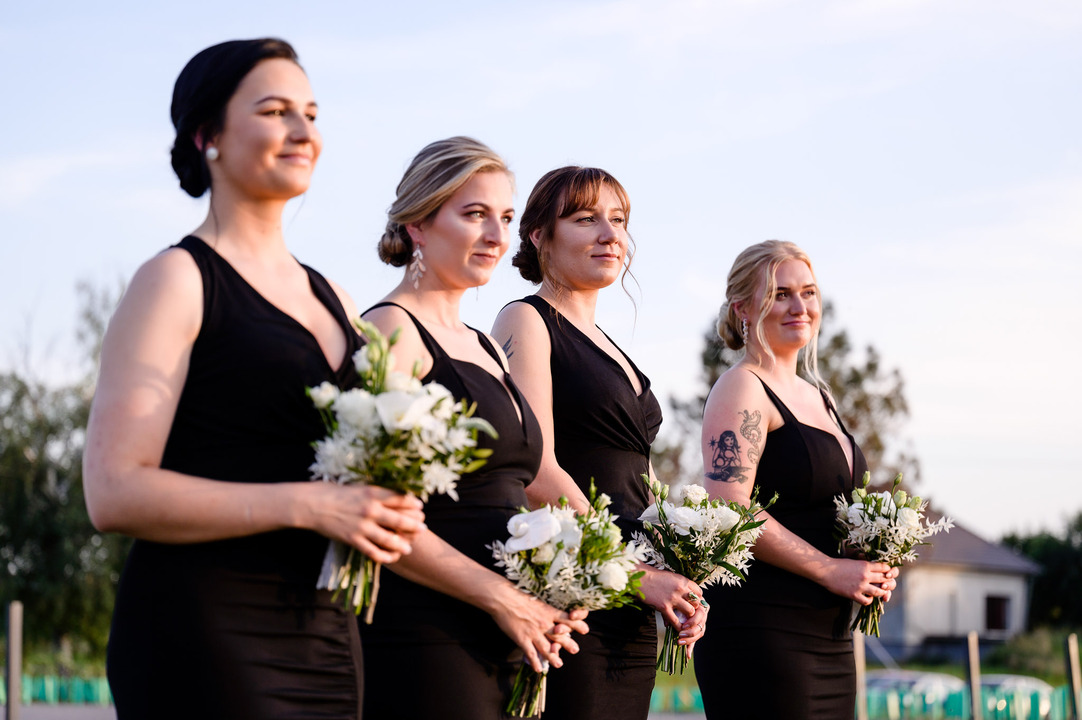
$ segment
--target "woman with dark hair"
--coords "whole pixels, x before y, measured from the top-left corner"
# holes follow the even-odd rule
[[[714,614],[712,631],[697,648],[695,669],[708,719],[741,720],[771,718],[832,720],[853,717],[856,685],[850,630],[853,603],[870,604],[875,597],[889,599],[899,571],[886,564],[839,557],[833,532],[836,510],[832,499],[840,494],[848,495],[867,468],[863,455],[842,422],[817,368],[817,340],[821,315],[819,290],[809,257],[793,243],[768,240],[741,251],[729,273],[725,300],[717,326],[718,334],[730,349],[745,349],[745,355],[715,382],[705,405],[702,434],[704,484],[712,496],[748,505],[755,487],[761,497],[779,496],[767,516],[746,584],[712,587],[706,592]],[[804,355],[804,378],[798,372],[798,357]]]
[[[652,500],[641,475],[653,475],[649,449],[661,423],[661,410],[647,378],[594,322],[599,290],[613,284],[630,263],[627,193],[617,180],[603,170],[570,166],[552,171],[541,178],[531,193],[519,226],[520,248],[513,261],[523,278],[541,286],[537,293],[505,306],[497,318],[492,332],[507,353],[512,375],[538,417],[545,443],[538,477],[526,490],[534,507],[566,496],[577,511],[585,513],[590,482],[609,496],[626,540],[643,525],[637,519]],[[656,633],[653,609],[661,613],[665,622],[681,630],[681,643],[689,646],[703,635],[706,611],[698,602],[702,590],[688,578],[644,565],[642,589],[648,609],[630,607],[591,613],[591,633],[580,641],[580,654],[568,658],[563,669],[550,673],[545,718],[646,719],[655,675]]]
[[[280,39],[231,41],[203,50],[186,65],[175,85],[171,114],[178,134],[171,159],[184,190],[196,197],[211,189],[209,216],[192,234],[147,262],[137,271],[109,326],[102,349],[100,377],[91,412],[84,463],[87,507],[95,527],[136,537],[118,588],[108,655],[108,675],[119,718],[359,718],[363,673],[356,622],[315,583],[329,538],[351,544],[378,561],[391,563],[410,550],[409,541],[424,526],[419,501],[374,488],[309,482],[313,441],[324,435],[323,423],[304,390],[326,380],[344,387],[358,382],[351,358],[362,343],[348,321],[357,311],[344,292],[292,258],[281,234],[281,215],[286,201],[306,191],[321,147],[312,90],[292,48]]]
[[[479,445],[493,450],[484,467],[459,479],[456,501],[444,495],[431,496],[426,507],[427,529],[417,536],[410,554],[385,574],[373,624],[361,626],[367,656],[365,684],[381,690],[366,697],[365,718],[439,718],[445,720],[495,720],[502,717],[521,658],[540,672],[543,660],[560,667],[559,648],[577,651],[569,631],[587,632],[584,610],[568,615],[518,590],[496,567],[488,544],[507,537],[507,521],[528,503],[524,488],[533,480],[541,455],[541,432],[527,402],[507,372],[503,355],[489,336],[462,323],[458,313],[464,291],[486,284],[508,247],[512,208],[512,177],[503,159],[488,147],[472,138],[453,137],[426,145],[410,164],[398,186],[378,255],[390,265],[405,268],[399,285],[363,315],[386,333],[401,332],[393,353],[398,369],[406,372],[417,366],[424,382],[436,381],[448,388],[456,399],[476,404],[476,414],[493,424],[499,438],[479,437]]]

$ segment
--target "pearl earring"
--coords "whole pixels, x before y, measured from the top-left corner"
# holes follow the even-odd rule
[[[206,149],[205,156],[207,160],[212,162],[218,159],[220,155],[219,151],[215,146],[211,146]]]

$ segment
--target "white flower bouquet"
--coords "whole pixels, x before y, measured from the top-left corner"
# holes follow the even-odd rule
[[[638,517],[644,524],[645,532],[636,532],[632,538],[646,548],[647,562],[656,567],[677,573],[705,587],[714,584],[735,585],[742,581],[753,558],[752,546],[761,533],[764,520],[757,520],[758,514],[774,503],[776,496],[765,506],[758,505],[753,494],[751,508],[738,503],[710,499],[706,490],[700,485],[691,484],[675,489],[642,475],[656,500]],[[667,624],[656,668],[671,674],[684,673],[689,655],[678,643],[678,631]]]
[[[477,406],[455,401],[449,390],[437,383],[421,384],[416,365],[410,375],[390,370],[393,358],[390,348],[397,342],[398,330],[387,338],[371,323],[358,319],[355,324],[369,342],[354,354],[353,361],[361,379],[361,386],[344,391],[327,382],[306,390],[324,420],[329,435],[315,442],[315,461],[310,468],[313,480],[340,483],[363,483],[412,494],[425,501],[433,494],[446,494],[457,501],[456,484],[459,477],[483,465],[492,450],[476,447],[479,431],[496,438],[496,431],[487,421],[472,416]],[[353,548],[331,541],[316,586],[345,593],[345,606],[358,614],[367,607],[365,621],[370,624],[378,593],[380,565]]]
[[[508,521],[510,537],[506,542],[497,541],[489,546],[498,565],[518,588],[565,612],[576,609],[597,610],[615,608],[633,603],[639,596],[638,590],[643,572],[635,569],[645,559],[642,549],[634,543],[624,543],[621,532],[608,508],[611,501],[605,493],[598,496],[592,484],[590,491],[591,511],[578,516],[563,497],[557,507],[547,505],[532,512],[523,511]],[[514,717],[530,717],[544,712],[547,671],[539,674],[524,662],[517,675],[506,711]]]
[[[951,518],[943,517],[929,524],[923,515],[928,503],[915,495],[911,497],[899,487],[902,480],[901,473],[895,477],[891,491],[872,493],[867,491],[871,473],[865,472],[861,486],[852,491],[850,502],[840,495],[834,499],[837,510],[837,534],[839,538],[839,551],[856,551],[863,559],[873,562],[882,562],[897,567],[917,559],[916,546],[927,544],[926,538],[954,527]],[[869,605],[861,605],[850,628],[866,635],[879,636],[879,621],[884,611],[884,602],[876,596]]]

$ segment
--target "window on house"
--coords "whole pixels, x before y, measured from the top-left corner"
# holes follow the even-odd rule
[[[985,605],[985,629],[991,631],[999,631],[1008,630],[1010,598],[1005,596],[986,596]]]

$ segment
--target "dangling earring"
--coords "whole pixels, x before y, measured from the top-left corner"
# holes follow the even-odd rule
[[[749,325],[745,317],[741,322],[741,333],[744,344],[746,346],[748,345],[749,331]]]
[[[427,267],[423,264],[423,255],[421,246],[415,245],[411,261],[408,268],[408,272],[413,283],[413,288],[418,289],[420,281]]]
[[[211,162],[215,161],[219,158],[220,154],[218,149],[214,146],[211,146],[206,149],[205,155],[206,159]]]

